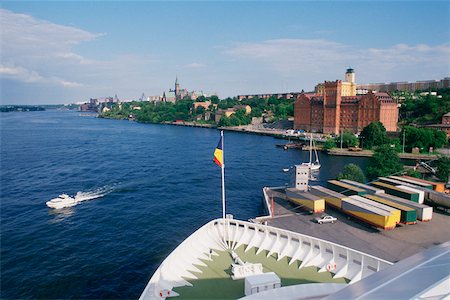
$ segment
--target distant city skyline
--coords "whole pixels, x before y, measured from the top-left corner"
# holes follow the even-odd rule
[[[172,87],[176,76],[184,89],[218,94],[220,98],[242,94],[276,93],[314,90],[315,85],[326,80],[343,79],[343,74],[349,66],[356,70],[356,83],[368,83],[431,80],[438,80],[450,76],[449,1],[359,1],[220,2],[153,2],[149,1],[137,2],[43,2],[31,1],[23,2],[3,1],[0,10],[1,43],[0,84],[0,104],[54,104],[86,101],[90,98],[118,95],[119,99],[138,99],[144,92],[146,96],[161,95]]]

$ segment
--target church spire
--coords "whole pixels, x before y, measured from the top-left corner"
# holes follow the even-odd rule
[[[180,87],[179,85],[177,76],[176,75],[175,87],[175,91],[174,89],[176,99],[179,100],[181,99],[180,91]]]

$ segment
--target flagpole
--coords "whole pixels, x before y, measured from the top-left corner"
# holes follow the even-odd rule
[[[221,169],[222,175],[222,208],[223,212],[222,213],[223,219],[225,219],[225,190],[224,171],[225,166],[224,161],[224,147],[223,134],[223,130],[221,131],[222,151],[222,165]]]

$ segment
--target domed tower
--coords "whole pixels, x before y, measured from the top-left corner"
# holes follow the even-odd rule
[[[355,74],[354,69],[353,69],[349,67],[346,71],[345,76],[345,81],[348,82],[355,83]]]

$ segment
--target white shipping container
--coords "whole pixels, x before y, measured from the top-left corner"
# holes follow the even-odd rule
[[[380,194],[379,197],[393,201],[404,205],[412,208],[416,210],[417,218],[418,220],[423,221],[429,221],[432,219],[433,209],[432,207],[425,205],[421,204],[408,200],[395,196],[387,194]]]
[[[411,186],[399,185],[398,184],[397,188],[399,188],[412,192],[419,194],[419,204],[423,204],[424,203],[425,195],[424,191],[410,187]]]

